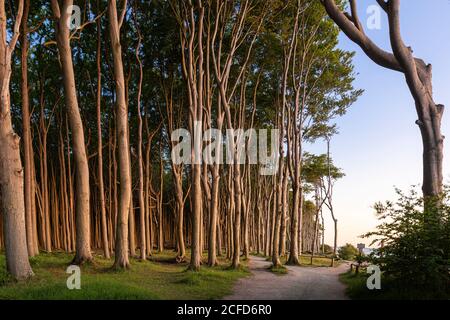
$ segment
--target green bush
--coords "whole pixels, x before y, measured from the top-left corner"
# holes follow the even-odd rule
[[[409,194],[405,194],[398,190],[399,199],[395,202],[378,203],[375,207],[379,218],[382,223],[377,227],[376,231],[366,234],[365,237],[375,237],[374,243],[381,243],[381,247],[376,253],[371,255],[371,263],[379,265],[383,273],[383,283],[389,284],[389,289],[400,292],[420,292],[430,294],[435,298],[446,298],[450,293],[450,193],[447,186],[442,196],[424,201],[423,197],[413,190]]]
[[[333,252],[333,247],[329,246],[331,245],[325,244],[324,245],[324,253],[327,254],[332,254]]]
[[[355,258],[359,253],[358,249],[351,244],[347,243],[346,245],[339,248],[338,252],[339,258],[343,259],[344,260],[354,260]]]

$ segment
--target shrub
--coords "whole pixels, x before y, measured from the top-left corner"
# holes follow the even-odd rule
[[[354,260],[355,258],[359,253],[358,249],[351,244],[348,243],[344,246],[339,248],[338,253],[339,257],[344,260]]]
[[[327,254],[332,254],[333,252],[333,247],[327,244],[324,244],[324,253]]]
[[[376,237],[372,244],[377,242],[382,244],[381,248],[371,256],[371,262],[380,266],[383,273],[383,282],[388,283],[391,288],[397,291],[410,292],[423,292],[432,293],[433,297],[438,298],[447,297],[450,292],[450,199],[448,186],[439,198],[425,200],[414,189],[407,194],[397,190],[399,198],[396,202],[379,203],[375,205],[378,217],[382,223],[377,227],[376,231],[366,234],[365,237]]]

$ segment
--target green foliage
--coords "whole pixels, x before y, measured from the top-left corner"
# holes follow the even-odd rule
[[[338,254],[341,259],[346,260],[354,260],[359,254],[359,253],[358,249],[351,244],[347,243],[346,245],[339,248],[338,250]]]
[[[414,189],[406,194],[397,189],[398,201],[394,202],[379,203],[375,205],[378,217],[382,223],[377,227],[376,231],[368,233],[364,237],[374,237],[374,242],[383,244],[376,254],[372,254],[372,263],[380,266],[385,280],[390,284],[392,290],[425,292],[432,293],[435,298],[448,296],[450,292],[450,194],[448,186],[438,199],[425,199]]]
[[[305,152],[303,156],[302,173],[303,180],[307,183],[312,184],[316,184],[320,182],[324,177],[330,175],[332,180],[336,180],[341,178],[345,176],[341,169],[335,166],[334,165],[332,159],[328,160],[327,154],[316,155],[306,152]],[[327,162],[330,161],[330,163]]]
[[[346,293],[351,299],[358,300],[425,300],[444,299],[448,300],[450,297],[449,295],[436,294],[435,292],[422,290],[417,288],[403,287],[397,285],[390,280],[384,278],[382,279],[381,290],[368,290],[366,282],[367,282],[368,274],[361,272],[357,274],[349,271],[340,275],[340,281],[347,286]]]
[[[361,257],[361,260],[367,260],[372,264],[378,265],[382,272],[381,290],[368,290],[366,284],[368,275],[362,272],[357,275],[349,272],[340,276],[342,280],[348,287],[347,292],[352,299],[450,299],[450,206],[449,188],[445,186],[445,190],[440,197],[426,200],[414,189],[407,193],[397,190],[398,198],[395,202],[389,201],[374,205],[381,223],[375,231],[363,235],[374,239],[371,245],[377,243],[383,245],[368,257]]]
[[[355,256],[354,260],[360,265],[364,262],[369,261],[368,257],[360,253],[359,253]]]
[[[333,253],[333,247],[327,244],[324,244],[324,252],[325,254],[329,254]]]

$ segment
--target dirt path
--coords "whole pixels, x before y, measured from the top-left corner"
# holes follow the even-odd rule
[[[288,274],[284,275],[277,275],[267,270],[271,263],[260,257],[251,256],[249,265],[252,276],[246,278],[240,279],[234,288],[234,293],[224,298],[228,300],[266,300],[270,299],[279,300],[344,300],[348,299],[345,293],[345,285],[339,281],[339,275],[348,269],[348,264],[343,264],[336,268],[318,267],[307,267],[287,266],[288,270]]]

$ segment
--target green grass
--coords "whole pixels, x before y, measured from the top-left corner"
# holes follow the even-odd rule
[[[367,277],[361,273],[357,275],[353,272],[347,271],[349,272],[344,273],[340,275],[340,281],[347,285],[346,294],[352,299],[358,300],[362,300],[375,299],[376,297],[376,292],[367,289],[366,284]]]
[[[286,275],[288,273],[288,269],[287,268],[283,266],[275,267],[272,264],[268,269],[268,270],[277,275]]]
[[[450,299],[450,296],[443,296],[435,292],[431,292],[428,290],[421,290],[408,288],[404,287],[400,288],[394,286],[382,277],[381,282],[381,290],[369,290],[366,285],[367,277],[364,270],[357,275],[353,272],[347,272],[340,275],[340,280],[347,286],[346,293],[351,299],[358,300],[425,300],[442,299],[446,300]]]
[[[187,271],[187,263],[174,264],[175,252],[167,251],[150,257],[150,261],[141,261],[132,259],[130,270],[122,271],[115,271],[111,269],[113,261],[105,259],[99,255],[95,255],[93,263],[81,266],[81,290],[68,290],[66,284],[67,279],[70,275],[65,272],[73,256],[65,253],[42,254],[30,260],[35,276],[24,282],[14,282],[5,271],[5,260],[4,255],[0,255],[0,299],[125,299],[218,299],[230,293],[236,280],[250,274],[245,266],[237,270],[228,269],[229,263],[220,259],[220,265],[212,268],[203,265],[199,272]]]
[[[305,266],[320,267],[330,267],[331,265],[331,258],[327,257],[314,256],[313,260],[313,264],[311,266],[311,259],[310,255],[302,255],[300,258],[300,263]],[[335,260],[334,267],[335,267],[339,266],[341,262],[337,260]]]
[[[302,267],[330,267],[331,265],[331,258],[327,257],[315,256],[313,259],[313,264],[311,264],[311,260],[310,255],[304,255],[300,256],[300,263]],[[282,264],[286,264],[287,260],[287,256],[282,256],[281,255],[280,260]],[[341,262],[337,260],[335,260],[334,267],[335,267],[339,266]],[[266,261],[272,261],[272,257],[266,257]]]

